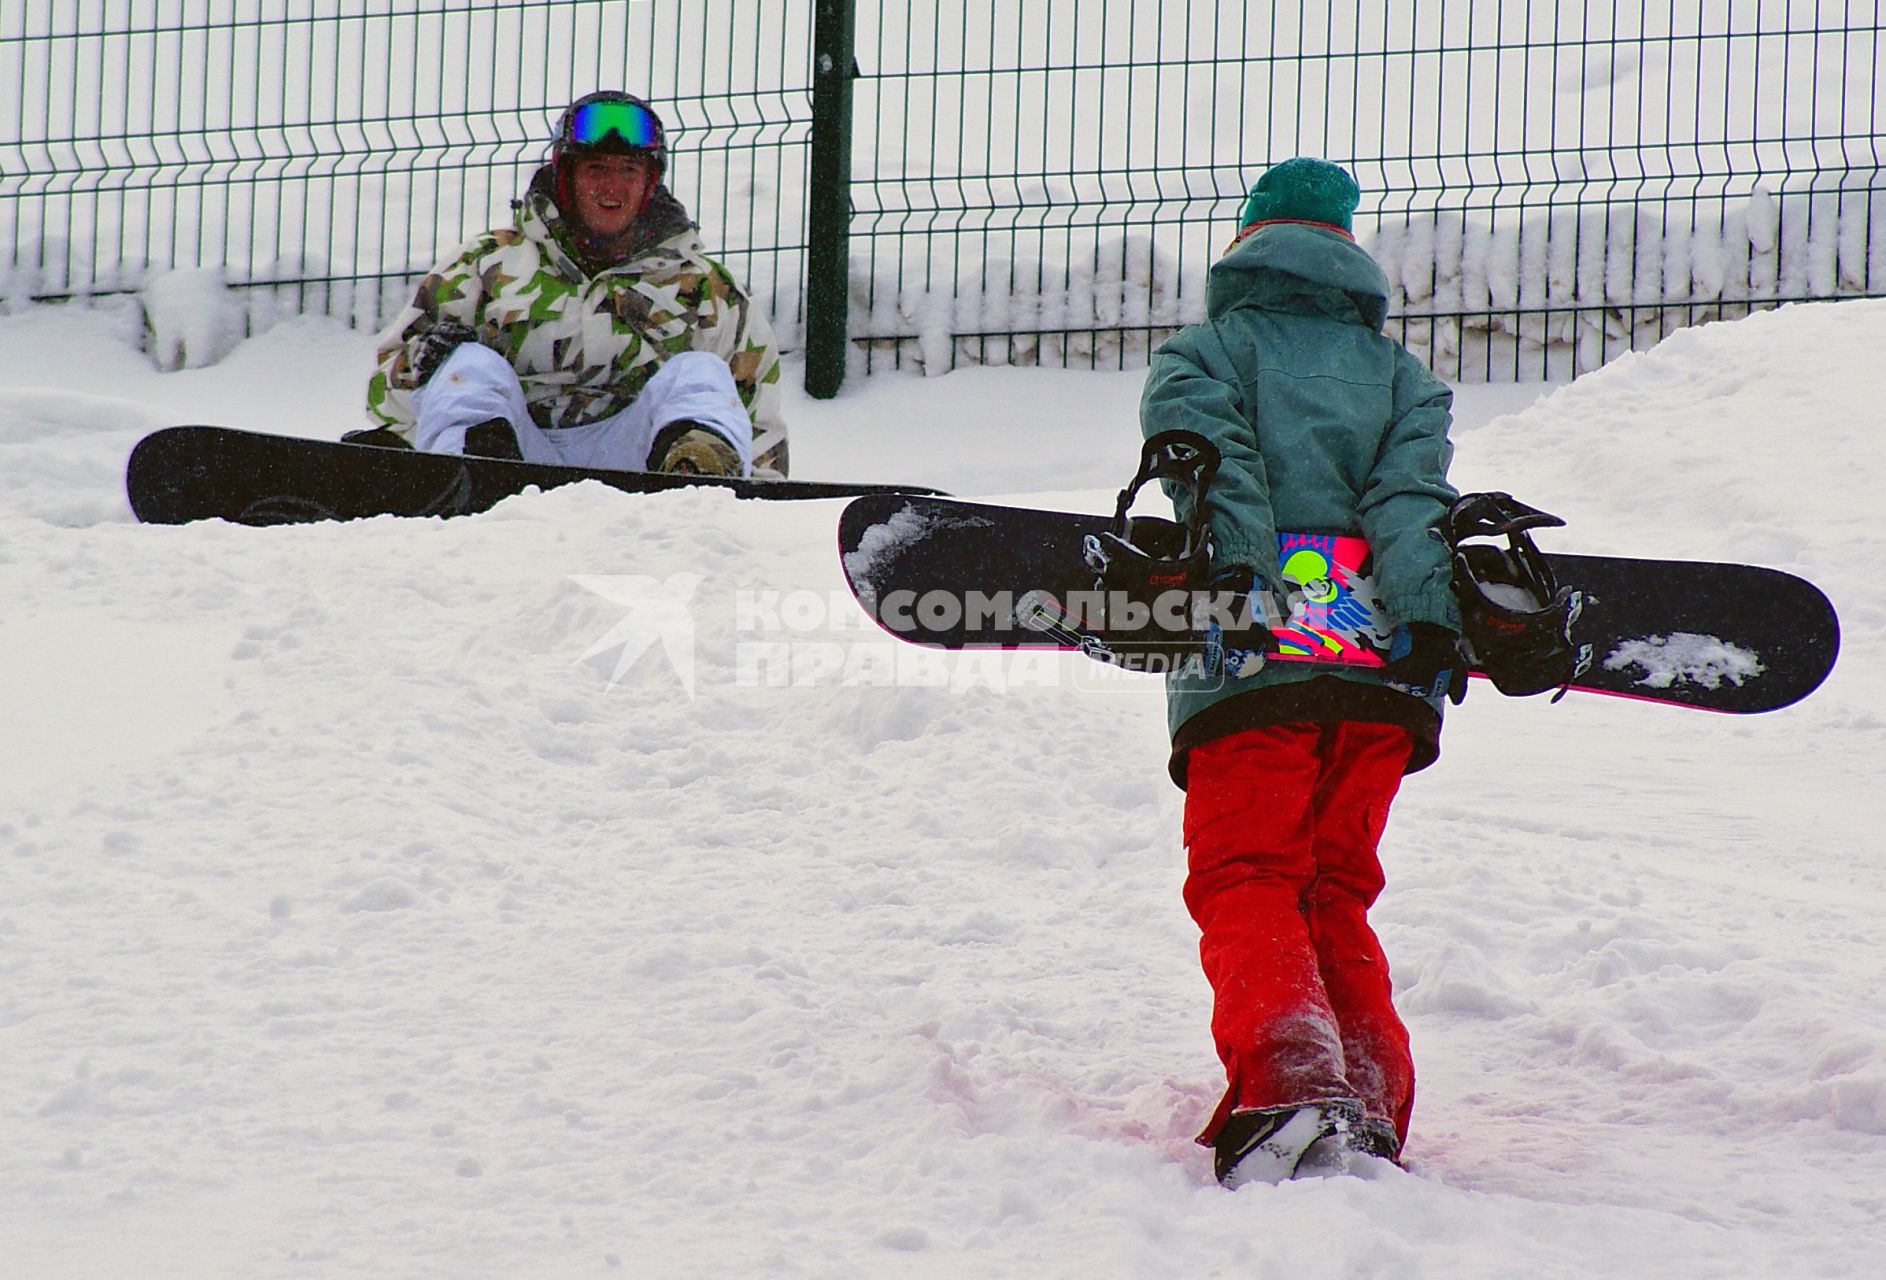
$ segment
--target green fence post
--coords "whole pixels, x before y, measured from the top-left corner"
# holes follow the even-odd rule
[[[845,377],[847,346],[852,104],[854,66],[855,0],[816,0],[813,51],[806,306],[806,390],[813,398],[835,397]]]

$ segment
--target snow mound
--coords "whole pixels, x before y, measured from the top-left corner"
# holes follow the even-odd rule
[[[1406,783],[1382,846],[1390,884],[1376,908],[1421,1071],[1408,1171],[1223,1192],[1193,1138],[1220,1086],[1193,926],[1180,903],[1182,796],[1167,783],[1160,686],[1070,656],[930,655],[883,636],[849,600],[832,546],[837,503],[744,503],[703,491],[629,497],[592,485],[518,497],[477,518],[260,529],[128,524],[101,448],[121,457],[150,414],[336,432],[364,380],[365,343],[252,339],[214,368],[157,374],[119,336],[34,345],[70,317],[0,318],[0,343],[31,354],[36,392],[0,403],[0,447],[28,460],[0,504],[0,641],[7,754],[0,776],[0,1098],[0,1225],[12,1273],[41,1276],[801,1275],[1870,1276],[1885,1245],[1876,1190],[1886,1179],[1886,1002],[1875,973],[1886,894],[1876,762],[1886,741],[1886,560],[1871,493],[1886,303],[1797,308],[1680,337],[1458,437],[1457,478],[1566,515],[1547,548],[1765,561],[1816,578],[1848,624],[1842,664],[1814,698],[1766,717],[1711,717],[1625,701],[1471,698],[1451,715],[1442,761]],[[862,383],[831,404],[796,403],[793,426],[836,475],[1012,477],[1041,505],[1095,508],[1133,463],[1129,381],[1014,370]],[[1080,405],[1063,419],[967,429],[995,400]],[[1013,447],[952,464],[954,447],[1008,436]]]
[[[246,317],[242,306],[226,286],[219,271],[211,269],[173,269],[156,273],[139,293],[148,331],[147,351],[159,368],[167,371],[213,365],[234,350],[246,333]]]

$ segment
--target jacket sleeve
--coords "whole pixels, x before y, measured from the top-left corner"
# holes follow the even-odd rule
[[[754,432],[753,446],[755,475],[786,476],[789,464],[786,426],[781,412],[779,347],[767,318],[725,268],[715,263],[709,277],[692,335],[692,349],[715,354],[728,363],[742,402],[752,420]]]
[[[1363,533],[1375,555],[1378,583],[1385,604],[1398,623],[1424,622],[1459,630],[1458,605],[1452,589],[1451,556],[1438,526],[1458,493],[1446,478],[1453,452],[1447,434],[1451,419],[1451,390],[1404,350],[1398,350],[1393,387],[1393,419],[1385,433],[1358,505]]]
[[[1166,342],[1154,355],[1141,400],[1141,428],[1146,439],[1164,430],[1186,429],[1211,439],[1221,453],[1220,469],[1207,495],[1214,575],[1230,568],[1249,570],[1256,581],[1281,591],[1276,549],[1277,540],[1266,467],[1246,407],[1241,385],[1207,372],[1195,331],[1187,329]],[[1188,497],[1167,487],[1181,522],[1192,517]]]
[[[410,399],[415,386],[411,363],[418,338],[442,320],[477,328],[485,299],[480,261],[490,244],[484,237],[463,247],[454,256],[438,265],[421,281],[409,303],[377,337],[376,367],[370,378],[367,393],[367,413],[375,425],[388,427],[410,440],[417,418]]]

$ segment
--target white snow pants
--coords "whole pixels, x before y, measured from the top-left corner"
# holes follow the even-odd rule
[[[417,414],[414,444],[422,450],[463,454],[466,429],[501,417],[515,430],[523,459],[528,462],[632,470],[651,469],[650,451],[660,430],[679,420],[693,420],[713,429],[732,445],[741,459],[742,474],[752,474],[752,423],[740,399],[728,364],[708,352],[684,352],[671,356],[628,407],[610,417],[576,427],[543,430],[530,417],[520,380],[507,358],[479,343],[467,343],[457,348],[412,398]]]

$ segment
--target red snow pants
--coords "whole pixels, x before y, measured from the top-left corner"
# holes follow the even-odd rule
[[[1376,849],[1412,748],[1410,733],[1400,726],[1359,722],[1303,723],[1248,729],[1190,750],[1183,832],[1189,859],[1184,901],[1201,930],[1200,956],[1214,995],[1212,1033],[1228,1077],[1228,1090],[1198,1141],[1208,1146],[1232,1110],[1267,1108],[1334,1098],[1359,1098],[1368,1117],[1391,1122],[1405,1139],[1415,1083],[1407,1031],[1393,1007],[1387,961],[1365,915],[1385,885]]]

